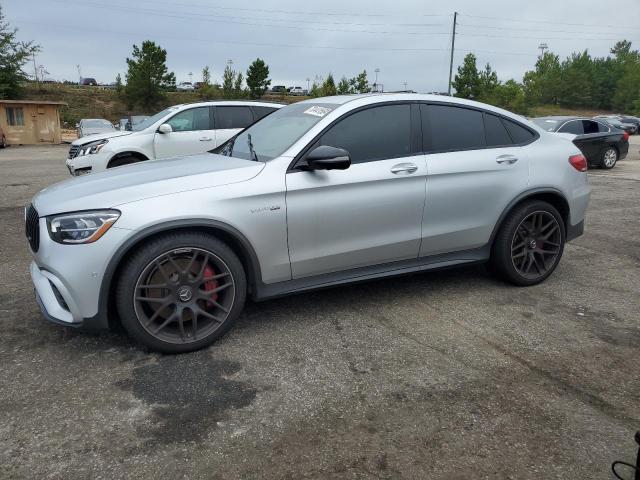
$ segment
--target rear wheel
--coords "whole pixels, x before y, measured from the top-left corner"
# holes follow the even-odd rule
[[[555,270],[563,253],[565,238],[565,228],[563,220],[558,211],[551,205],[542,201],[528,201],[517,207],[509,214],[499,230],[492,249],[491,264],[493,270],[506,280],[516,285],[525,286],[534,285],[543,281]]]
[[[128,262],[121,274],[116,293],[116,301],[122,324],[131,337],[154,350],[166,353],[178,353],[192,351],[208,346],[228,330],[239,315],[244,305],[246,294],[246,277],[240,260],[228,246],[212,236],[200,233],[180,232],[159,237],[139,249]]]
[[[613,168],[616,164],[618,159],[618,151],[613,147],[607,147],[604,151],[601,159],[600,166],[605,169],[609,169]]]

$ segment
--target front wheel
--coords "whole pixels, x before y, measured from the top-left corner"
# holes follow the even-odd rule
[[[601,161],[600,163],[601,167],[605,169],[609,169],[613,168],[616,164],[618,159],[618,151],[613,147],[609,147],[605,149],[602,155]]]
[[[166,353],[179,353],[192,351],[208,346],[227,331],[242,311],[246,296],[246,276],[241,262],[229,247],[214,237],[203,233],[178,232],[161,236],[144,245],[129,259],[120,276],[116,294],[116,303],[123,326],[132,338],[154,350]]]
[[[515,208],[507,217],[500,228],[493,245],[491,257],[491,266],[502,278],[518,286],[528,286],[537,284],[545,280],[557,267],[563,252],[565,240],[565,226],[562,217],[554,207],[546,202],[540,201],[528,201]]]
[[[126,156],[118,157],[111,160],[106,168],[113,168],[121,166],[128,165],[144,161],[139,158],[131,155]]]

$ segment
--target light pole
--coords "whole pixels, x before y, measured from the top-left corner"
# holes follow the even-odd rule
[[[549,48],[547,44],[548,43],[540,43],[538,47],[541,51],[540,59],[541,58],[544,56],[545,50],[547,50]]]
[[[309,92],[310,88],[310,78],[308,77],[306,78],[307,86],[307,92]]]
[[[406,92],[407,88],[408,82],[407,84],[406,80],[403,84],[404,85],[404,89]]]
[[[374,84],[376,93],[378,90],[378,74],[380,71],[379,67],[374,70],[375,74],[375,82]]]
[[[189,72],[188,75],[190,79],[190,83],[192,84],[192,80],[193,74],[192,72]]]

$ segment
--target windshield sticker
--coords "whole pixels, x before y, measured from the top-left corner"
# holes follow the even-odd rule
[[[324,107],[317,106],[313,106],[303,112],[305,114],[311,115],[319,117],[323,117],[329,113],[330,113],[332,109]]]

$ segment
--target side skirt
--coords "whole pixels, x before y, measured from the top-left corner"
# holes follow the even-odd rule
[[[270,284],[260,283],[252,296],[254,301],[258,301],[313,290],[333,287],[344,284],[360,282],[393,276],[405,275],[418,272],[442,269],[466,264],[481,263],[487,261],[490,256],[490,245],[481,248],[450,253],[359,268],[308,277]]]

